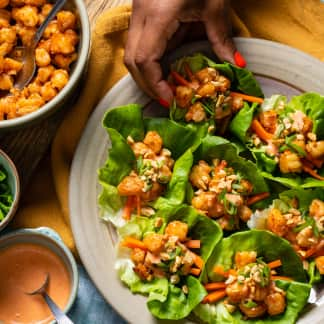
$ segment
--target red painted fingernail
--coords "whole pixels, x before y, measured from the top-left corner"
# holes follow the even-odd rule
[[[236,65],[242,68],[246,67],[246,62],[244,58],[239,51],[236,51],[234,54],[234,58]]]
[[[170,104],[165,100],[161,98],[158,98],[158,102],[164,107],[169,108],[170,106]]]

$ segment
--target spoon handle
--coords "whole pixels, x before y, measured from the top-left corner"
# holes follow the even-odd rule
[[[74,324],[61,310],[49,296],[44,292],[42,294],[50,309],[54,316],[57,323],[58,324]]]
[[[37,30],[33,40],[35,47],[40,40],[46,27],[47,27],[49,23],[54,17],[57,13],[63,6],[65,4],[66,0],[57,0],[48,15],[42,23]]]

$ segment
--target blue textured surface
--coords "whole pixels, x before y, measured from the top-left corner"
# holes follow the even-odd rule
[[[78,267],[79,273],[79,285],[78,294],[74,304],[70,312],[69,311],[69,316],[75,324],[111,324],[109,323],[118,324],[127,324],[113,309],[103,298],[92,282],[87,273],[83,267],[79,265]]]

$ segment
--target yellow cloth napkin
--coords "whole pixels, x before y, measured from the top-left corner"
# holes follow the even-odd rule
[[[104,95],[127,71],[123,64],[123,52],[131,9],[129,6],[122,6],[108,11],[98,18],[95,28],[92,33],[92,47],[85,84],[75,105],[68,112],[53,141],[51,152],[42,162],[39,168],[22,198],[19,210],[14,219],[13,226],[17,228],[28,227],[48,226],[57,231],[70,249],[76,254],[76,249],[69,223],[68,193],[70,168],[74,152],[89,116],[97,104]]]
[[[51,153],[42,162],[36,175],[25,192],[21,205],[13,223],[14,227],[28,227],[49,226],[58,232],[71,250],[75,253],[76,249],[69,223],[68,194],[69,175],[70,167],[75,149],[90,114],[104,94],[127,72],[122,62],[123,52],[131,9],[128,5],[106,11],[98,20],[92,35],[92,47],[86,83],[76,104],[67,114],[53,142]],[[324,20],[324,5],[318,0],[275,0],[269,1],[248,0],[244,1],[232,1],[232,18],[235,35],[242,36],[264,38],[284,43],[302,50],[324,60],[324,30],[321,25]]]

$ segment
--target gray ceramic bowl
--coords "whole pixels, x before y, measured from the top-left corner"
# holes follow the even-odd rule
[[[19,129],[39,122],[44,118],[55,112],[64,106],[75,95],[77,88],[86,69],[90,46],[90,26],[87,11],[83,0],[68,0],[64,8],[71,10],[77,14],[79,21],[79,30],[80,40],[78,50],[78,58],[72,67],[69,81],[63,89],[59,92],[57,96],[43,106],[38,110],[24,116],[13,119],[0,121],[0,133],[8,130]]]
[[[65,265],[69,273],[70,278],[71,286],[70,296],[67,305],[63,311],[66,313],[69,311],[73,304],[77,295],[78,286],[79,278],[77,266],[74,258],[71,252],[65,245],[58,234],[51,229],[44,227],[33,229],[23,229],[14,231],[0,237],[0,250],[14,244],[19,243],[31,243],[41,245],[49,249],[57,255],[58,255]],[[51,322],[55,324],[55,321]]]
[[[14,216],[14,213],[15,215],[17,209],[20,196],[20,182],[18,173],[14,164],[10,158],[6,155],[4,151],[0,150],[0,164],[5,170],[7,174],[8,183],[12,193],[13,197],[13,202],[9,211],[5,217],[1,222],[0,220],[0,231],[5,228],[10,221]]]

